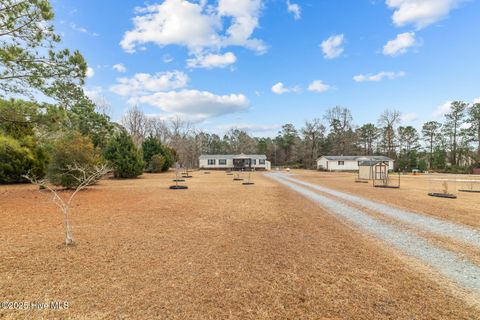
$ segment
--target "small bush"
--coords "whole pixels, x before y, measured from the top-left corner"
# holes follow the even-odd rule
[[[62,186],[66,188],[73,188],[77,187],[79,183],[78,179],[82,173],[72,168],[76,165],[85,169],[87,174],[101,163],[101,157],[96,151],[89,137],[83,136],[77,132],[72,132],[56,142],[54,145],[52,153],[52,158],[48,168],[48,178],[51,183]],[[93,181],[92,184],[96,182],[97,181]]]
[[[162,145],[160,141],[153,137],[149,137],[143,142],[142,146],[144,161],[147,166],[147,171],[150,171],[151,163],[152,158],[156,155],[161,155],[164,159],[163,166],[160,172],[164,172],[168,170],[172,165],[175,161],[174,156],[172,153],[172,149]]]
[[[159,173],[165,171],[163,170],[165,163],[165,158],[160,154],[156,154],[151,157],[150,162],[148,168],[148,172],[155,173]]]
[[[16,139],[10,136],[0,134],[0,183],[14,183],[25,182],[26,180],[23,175],[29,174],[37,178],[42,178],[45,176],[49,157],[43,148],[39,146],[33,136],[25,136],[20,139]]]
[[[122,132],[114,136],[108,144],[104,152],[104,156],[114,170],[114,176],[117,178],[131,178],[139,176],[143,173],[144,164],[142,154],[135,146],[130,136],[126,132],[122,131]]]
[[[22,146],[18,140],[10,137],[0,135],[0,183],[13,183],[26,181],[21,175],[27,174],[32,167],[34,162],[34,157],[32,151],[27,148]]]

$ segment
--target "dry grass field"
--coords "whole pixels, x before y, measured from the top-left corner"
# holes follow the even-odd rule
[[[62,215],[51,201],[48,193],[29,185],[0,186],[0,301],[68,301],[70,307],[65,310],[0,310],[0,319],[480,319],[480,310],[471,295],[442,278],[437,274],[375,238],[338,219],[320,206],[260,173],[255,173],[255,185],[243,186],[222,172],[195,172],[188,182],[189,190],[168,191],[173,174],[145,175],[138,179],[124,181],[107,179],[79,194],[72,215],[76,245],[68,248],[63,245]],[[455,200],[434,199],[426,196],[425,178],[413,177],[404,179],[401,190],[374,190],[370,185],[353,183],[353,175],[295,171],[294,177],[404,208],[479,228],[480,224],[480,203],[478,195],[470,194]],[[444,246],[464,251],[467,256],[476,256],[476,249],[445,241]]]

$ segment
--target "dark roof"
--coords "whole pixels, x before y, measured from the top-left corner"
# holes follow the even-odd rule
[[[340,161],[394,161],[394,160],[388,157],[384,156],[323,156],[319,158],[319,159],[323,157],[327,159],[327,160]]]
[[[200,155],[199,160],[205,159],[267,159],[266,155],[252,154],[241,154],[235,155],[229,154],[231,155]]]
[[[377,164],[382,163],[388,160],[366,160],[364,161],[359,161],[359,166],[373,166]]]

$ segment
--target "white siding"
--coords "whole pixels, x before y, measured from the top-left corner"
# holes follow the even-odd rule
[[[338,160],[340,161],[334,160],[327,160],[328,164],[328,170],[336,171],[340,171],[345,170],[345,171],[358,170],[358,161],[346,160]],[[344,163],[343,165],[339,165],[339,161]]]
[[[317,169],[320,169],[327,170],[327,161],[325,157],[321,157],[321,158],[317,160]]]
[[[202,169],[227,169],[232,168],[234,167],[233,163],[233,159],[226,159],[226,164],[224,165],[220,165],[219,162],[222,158],[217,158],[213,157],[209,159],[215,159],[215,165],[209,165],[208,162],[209,158],[207,157],[199,159],[199,168]],[[260,159],[256,158],[252,158],[256,160],[256,161],[254,165],[252,161],[252,168],[270,170],[270,162],[266,160],[265,159],[265,164],[261,164],[259,163]]]
[[[226,160],[226,164],[224,165],[220,165],[218,161],[222,159],[211,158],[214,159],[215,159],[215,165],[209,165],[208,162],[209,159],[200,159],[199,162],[199,168],[225,168],[225,169],[229,168],[233,168],[233,160],[231,159],[224,159]]]
[[[359,169],[358,164],[358,160],[329,160],[325,157],[320,157],[317,161],[317,169],[319,169],[331,171],[355,171]],[[388,161],[389,165],[389,170],[394,170],[394,161]],[[339,161],[343,161],[344,165],[339,165]]]

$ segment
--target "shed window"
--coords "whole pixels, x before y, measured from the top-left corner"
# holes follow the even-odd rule
[[[219,159],[219,165],[226,165],[227,161],[226,159]]]
[[[259,159],[259,165],[265,165],[265,160],[263,159]]]
[[[338,161],[338,166],[344,166],[345,165],[344,161]]]
[[[208,159],[208,165],[215,165],[216,164],[216,160],[214,159]]]

